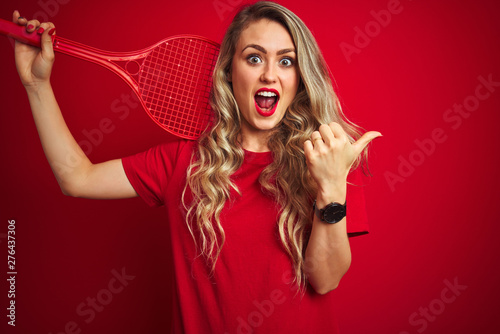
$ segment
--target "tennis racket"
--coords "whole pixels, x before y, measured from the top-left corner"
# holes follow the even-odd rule
[[[212,74],[217,58],[219,50],[219,44],[202,37],[189,35],[180,35],[165,39],[147,48],[141,50],[128,52],[111,52],[98,49],[57,36],[52,36],[54,50],[75,57],[98,64],[112,71],[124,80],[132,89],[137,96],[147,114],[160,126],[167,131],[179,137],[190,139],[196,139],[210,126],[211,112],[209,101],[212,84]],[[41,47],[41,37],[35,33],[27,33],[24,26],[20,26],[12,22],[0,19],[0,33],[6,35],[26,44]]]

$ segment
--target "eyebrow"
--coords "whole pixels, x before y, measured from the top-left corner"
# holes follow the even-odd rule
[[[246,50],[248,48],[253,48],[265,54],[267,54],[267,50],[261,46],[256,44],[249,44],[243,48],[242,52]],[[286,48],[288,49],[283,49],[278,51],[277,54],[280,55],[292,52],[296,53],[296,52],[294,48]]]

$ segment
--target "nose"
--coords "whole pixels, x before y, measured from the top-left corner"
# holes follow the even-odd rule
[[[263,67],[263,71],[261,75],[261,80],[266,83],[273,83],[277,81],[277,75],[275,66],[271,63],[268,63],[267,65]]]

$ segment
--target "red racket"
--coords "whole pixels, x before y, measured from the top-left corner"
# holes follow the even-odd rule
[[[209,100],[212,83],[212,74],[217,58],[219,50],[219,44],[202,37],[187,35],[181,35],[167,38],[145,49],[129,52],[111,52],[98,49],[57,36],[53,36],[53,50],[98,64],[112,71],[124,80],[134,91],[148,115],[160,126],[169,132],[179,137],[196,140],[209,125],[211,111]],[[27,33],[24,27],[5,20],[0,19],[0,33],[6,35],[24,43],[40,47],[41,37],[35,33]]]

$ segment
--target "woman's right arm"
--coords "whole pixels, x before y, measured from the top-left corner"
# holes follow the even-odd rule
[[[71,134],[64,120],[50,83],[50,76],[54,60],[54,54],[51,37],[55,28],[53,24],[48,22],[40,23],[36,20],[29,21],[21,17],[16,10],[13,14],[13,22],[26,27],[27,31],[34,34],[41,33],[42,39],[42,49],[34,47],[15,41],[15,54],[16,66],[21,80],[27,92],[33,116],[45,154],[63,193],[70,196],[100,199],[125,198],[137,196],[125,173],[120,159],[112,160],[103,163],[93,164],[84,153]]]

